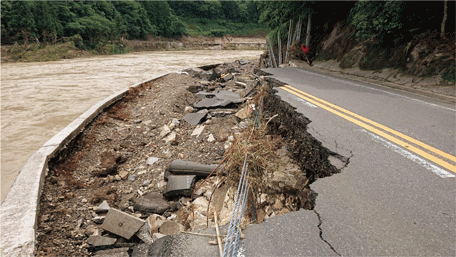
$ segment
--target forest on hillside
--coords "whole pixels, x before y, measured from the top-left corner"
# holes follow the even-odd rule
[[[109,41],[119,41],[123,39],[145,39],[149,36],[176,37],[189,33],[187,24],[182,20],[195,18],[204,23],[218,22],[227,25],[234,23],[258,23],[259,13],[257,7],[259,3],[252,1],[105,1],[1,1],[1,26],[2,44],[11,44],[18,42],[26,46],[30,41],[39,42],[45,45],[49,43],[54,44],[68,39],[74,42],[77,47],[87,49],[92,49]],[[208,31],[207,35],[219,35],[226,31]]]

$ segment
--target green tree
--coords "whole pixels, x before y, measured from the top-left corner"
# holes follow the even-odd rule
[[[114,5],[117,11],[120,13],[122,21],[121,23],[126,26],[126,31],[131,38],[145,38],[149,34],[157,34],[157,27],[151,24],[146,11],[139,2],[129,1],[120,1],[118,2],[113,2]]]
[[[54,4],[54,2],[40,1],[35,3],[36,7],[35,16],[35,21],[36,25],[37,33],[41,34],[41,39],[45,45],[51,38],[51,40],[56,38],[57,34],[61,31],[62,27],[58,20],[57,11],[57,5]]]
[[[23,40],[24,46],[27,49],[27,44],[29,39],[34,35],[36,29],[33,14],[32,12],[33,2],[14,1],[16,2],[12,2],[11,9],[10,18],[8,26],[13,34],[17,36],[19,39]]]
[[[387,1],[383,2],[371,1],[361,1],[356,3],[350,14],[350,24],[356,32],[355,35],[358,38],[363,40],[371,37],[375,37],[380,40],[380,42],[384,43],[385,39],[395,35],[399,35],[403,25],[402,21],[403,11],[406,5],[401,1]]]

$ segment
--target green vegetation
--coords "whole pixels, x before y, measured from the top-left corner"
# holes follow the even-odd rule
[[[190,35],[207,36],[221,37],[225,35],[239,35],[262,36],[266,36],[269,30],[266,24],[233,22],[229,20],[217,19],[210,19],[202,18],[204,19],[194,18],[182,18],[182,20],[185,24],[186,30],[186,34]]]

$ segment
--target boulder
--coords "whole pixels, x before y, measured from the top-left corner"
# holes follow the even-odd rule
[[[159,233],[166,235],[171,235],[178,234],[184,231],[184,226],[181,224],[176,222],[170,221],[166,221],[161,225],[159,229]]]

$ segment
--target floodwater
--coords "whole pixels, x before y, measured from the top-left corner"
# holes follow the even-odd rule
[[[169,51],[145,52],[121,55],[101,56],[50,62],[30,63],[5,63],[1,65],[1,201],[3,201],[16,176],[29,157],[47,141],[93,105],[116,92],[137,83],[156,76],[181,69],[225,62],[230,62],[240,59],[258,59],[262,51],[256,50],[199,50],[197,51]]]

